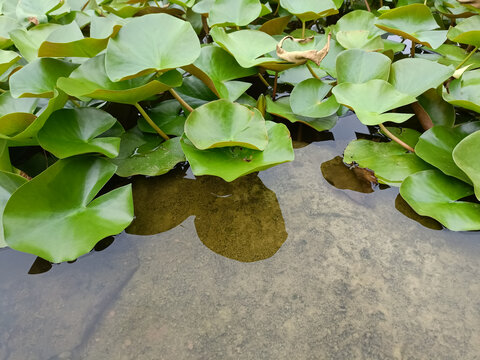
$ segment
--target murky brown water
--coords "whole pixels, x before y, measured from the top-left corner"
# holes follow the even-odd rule
[[[227,184],[213,177],[194,178],[188,170],[178,169],[175,173],[159,178],[137,179],[134,184],[137,220],[105,250],[93,252],[72,264],[53,265],[50,271],[36,275],[27,275],[36,257],[5,249],[0,251],[0,360],[76,359],[276,359],[480,359],[480,234],[433,230],[439,225],[428,219],[421,219],[423,226],[400,213],[395,207],[408,211],[398,198],[396,189],[377,190],[371,194],[362,180],[357,184],[359,192],[337,189],[324,179],[322,172],[329,172],[334,162],[321,166],[341,154],[348,141],[356,137],[354,132],[368,132],[353,118],[345,118],[333,131],[336,141],[315,142],[296,149],[296,161]],[[328,179],[339,187],[350,187],[334,177]],[[37,261],[35,273],[44,271]]]

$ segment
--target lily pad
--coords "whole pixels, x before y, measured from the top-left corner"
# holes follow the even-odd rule
[[[48,21],[47,14],[61,6],[63,2],[60,0],[44,0],[40,1],[34,0],[18,0],[16,11],[17,19],[24,22],[29,23],[30,19],[34,18],[39,23],[45,23]]]
[[[291,109],[296,114],[303,116],[314,118],[324,118],[332,115],[336,113],[340,106],[333,95],[326,98],[332,88],[332,86],[318,79],[313,78],[311,79],[307,79],[296,86],[291,93],[290,100]]]
[[[463,123],[453,128],[444,126],[436,126],[425,132],[420,138],[415,148],[417,155],[427,162],[433,165],[443,172],[447,175],[455,177],[467,183],[471,183],[469,177],[458,167],[454,161],[452,153],[455,148],[464,138],[480,129],[480,122]]]
[[[398,7],[382,14],[376,22],[376,26],[383,30],[393,34],[398,35],[415,42],[436,49],[445,42],[447,31],[441,30],[433,30],[440,28],[435,20],[428,6],[421,4],[412,4],[405,6]]]
[[[285,97],[278,99],[274,102],[269,95],[266,98],[266,111],[269,113],[288,120],[293,123],[298,122],[302,123],[309,126],[318,131],[323,131],[332,129],[336,125],[338,118],[335,114],[327,117],[321,118],[315,118],[307,117],[295,114],[292,110],[290,104],[290,97]]]
[[[362,168],[367,168],[373,170],[379,182],[392,186],[400,186],[406,177],[417,172],[433,168],[414,153],[409,152],[397,143],[392,141],[385,143],[366,140],[355,140],[350,143],[345,150],[344,159],[345,163],[356,163]],[[403,129],[412,140],[417,139],[420,134],[413,130],[407,129]]]
[[[0,50],[0,75],[2,75],[16,63],[20,60],[21,56],[15,52],[14,51]]]
[[[153,121],[154,123],[168,135],[181,136],[184,132],[184,126],[186,118],[182,113],[181,115],[182,108],[178,101],[173,99],[174,100],[166,100],[159,103],[158,105],[151,109],[147,110],[147,113]],[[156,134],[156,131],[146,121],[143,117],[138,120],[138,128],[143,132]]]
[[[23,26],[18,23],[16,19],[8,16],[3,15],[5,16],[0,16],[0,49],[4,49],[9,47],[14,43],[11,39],[10,32],[23,27]]]
[[[441,93],[436,89],[430,89],[418,97],[418,103],[425,113],[430,119],[432,125],[442,125],[451,127],[454,125],[456,116],[455,109],[452,105],[443,100]],[[417,117],[419,116],[417,113]]]
[[[417,54],[416,56],[428,59],[439,63],[445,65],[452,65],[456,67],[463,63],[463,66],[469,66],[469,71],[480,67],[480,53],[476,53],[471,56],[468,60],[464,62],[469,54],[466,50],[455,45],[449,44],[443,44],[438,48],[434,50],[427,47],[423,49],[430,51],[423,54]],[[428,53],[432,51],[435,53]]]
[[[99,153],[111,158],[118,156],[120,141],[120,137],[102,137],[100,136],[117,123],[114,117],[104,111],[93,108],[82,108],[78,109],[63,109],[53,112],[37,135],[40,145],[58,158],[62,159],[76,155],[92,153]]]
[[[346,82],[351,83],[363,83],[375,79],[388,80],[390,72],[391,60],[386,56],[380,53],[374,52],[369,52],[359,49],[345,50],[337,56],[336,66],[337,80],[338,84]]]
[[[480,131],[477,131],[472,134],[464,138],[455,148],[452,155],[456,165],[469,177],[474,186],[476,196],[480,201]]]
[[[58,87],[70,95],[83,100],[88,100],[89,98],[128,104],[134,104],[155,95],[182,84],[182,75],[176,70],[171,70],[157,77],[151,75],[147,75],[133,79],[116,82],[112,82],[107,76],[105,70],[105,55],[103,54],[88,60],[72,72],[68,78],[60,78],[57,83]]]
[[[117,36],[109,41],[106,53],[106,71],[109,78],[113,81],[118,81],[136,77],[150,73],[172,69],[193,63],[200,54],[200,43],[194,30],[189,23],[169,15],[160,13],[147,15],[133,19],[121,28]]]
[[[294,155],[290,134],[285,125],[267,121],[266,124],[269,140],[268,144],[264,151],[253,150],[243,147],[231,147],[202,150],[197,149],[188,139],[184,134],[181,140],[182,148],[191,167],[193,172],[196,176],[205,175],[212,175],[220,177],[229,182],[247,174],[263,170],[282,163],[293,161]]]
[[[123,177],[128,177],[136,175],[157,176],[165,174],[174,168],[178,163],[186,161],[183,151],[180,145],[180,138],[178,137],[165,141],[157,135],[143,133],[136,127],[127,132],[122,136],[119,155],[111,161],[118,166],[116,174]]]
[[[448,176],[437,170],[429,170],[415,173],[406,178],[400,188],[400,194],[405,200],[418,214],[431,217],[437,220],[449,229],[455,231],[459,231],[480,230],[480,204],[472,203],[458,200],[473,194],[473,188],[469,185],[459,180]]]
[[[330,0],[304,0],[300,1],[296,0],[280,0],[281,7],[285,9],[291,13],[297,16],[303,22],[317,19],[321,17],[324,17],[338,13],[337,6],[335,2]]]
[[[90,251],[97,242],[106,237],[117,234],[127,227],[133,219],[133,202],[130,184],[93,199],[115,172],[116,166],[104,159],[89,157],[75,157],[58,161],[41,174],[19,188],[10,198],[5,208],[3,219],[5,242],[13,249],[37,255],[53,263],[73,260]]]
[[[416,97],[420,95],[429,89],[436,88],[445,81],[452,76],[455,71],[455,67],[449,67],[424,59],[410,58],[406,58],[393,63],[390,75],[389,81],[398,91],[411,96]]]
[[[369,51],[379,51],[384,49],[384,42],[380,36],[371,37],[369,32],[365,30],[358,30],[354,31],[341,31],[336,34],[336,41],[346,49],[361,49]]]
[[[222,147],[240,146],[250,149],[261,150],[265,149],[269,140],[264,119],[260,112],[256,109],[251,110],[245,106],[224,100],[217,100],[199,107],[193,112],[188,117],[185,124],[185,133],[191,143],[200,150]]]
[[[476,15],[478,16],[473,16],[462,21],[454,27],[450,28],[447,34],[447,36],[451,41],[471,45],[476,47],[480,47],[480,15]]]
[[[42,59],[36,59],[12,75],[9,80],[11,96],[16,97],[44,97],[48,98],[53,97],[55,88],[58,78],[63,77],[68,77],[74,69],[78,68],[78,65],[67,61],[49,58]]]
[[[443,98],[452,105],[462,107],[480,113],[480,69],[465,72],[460,79],[453,80],[449,85],[448,93],[444,88],[443,94]]]
[[[220,26],[246,26],[259,17],[262,10],[262,6],[259,0],[215,0],[208,13],[208,23],[210,27],[215,25]]]
[[[312,75],[306,65],[299,65],[301,66],[294,67],[286,70],[280,73],[278,79],[278,83],[282,84],[283,83],[289,84],[294,86],[305,80],[312,78]],[[327,73],[319,68],[312,68],[312,69],[319,78],[323,78],[323,77],[327,76]]]
[[[0,233],[0,248],[6,247],[7,245],[4,240],[3,229],[3,221],[2,223],[3,212],[8,201],[13,193],[22,185],[27,182],[27,179],[18,175],[8,172],[0,171]]]
[[[366,125],[377,125],[387,121],[399,123],[403,122],[409,119],[414,114],[390,113],[385,112],[415,102],[415,98],[409,95],[401,93],[394,88],[391,84],[383,80],[378,79],[374,79],[361,84],[343,83],[338,85],[333,89],[333,93],[339,103],[344,105],[354,110],[357,116],[362,123]]]

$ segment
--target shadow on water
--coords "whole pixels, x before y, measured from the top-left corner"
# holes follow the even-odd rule
[[[136,218],[126,232],[138,235],[153,235],[175,228],[190,216],[195,215],[195,225],[198,236],[204,245],[219,255],[242,262],[254,262],[272,257],[280,248],[287,238],[287,234],[281,210],[275,193],[267,188],[255,173],[228,183],[217,177],[205,176],[195,179],[186,178],[186,169],[178,169],[166,176],[151,178],[138,177],[133,180],[134,200]]]

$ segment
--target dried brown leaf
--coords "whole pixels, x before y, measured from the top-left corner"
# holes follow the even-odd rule
[[[315,64],[320,65],[321,61],[325,58],[329,51],[330,46],[331,34],[328,34],[327,44],[320,50],[295,51],[289,52],[282,48],[284,41],[288,39],[300,43],[307,43],[313,40],[313,36],[305,39],[296,39],[291,36],[287,36],[282,39],[277,45],[276,51],[278,57],[282,59],[299,65],[304,64],[309,60],[313,61]]]

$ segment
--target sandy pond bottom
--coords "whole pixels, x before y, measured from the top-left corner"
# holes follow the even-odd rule
[[[88,359],[169,359],[463,359],[480,359],[480,234],[431,230],[404,216],[395,207],[396,189],[378,190],[371,194],[336,189],[323,178],[320,165],[340,154],[349,140],[355,137],[354,131],[366,132],[365,128],[355,123],[353,118],[344,118],[333,132],[337,141],[316,142],[296,150],[296,161],[229,184],[207,177],[196,179],[187,171],[155,179],[139,179],[134,183],[137,217],[129,233],[158,235],[121,235],[104,251],[91,253],[72,264],[54,265],[49,272],[37,275],[27,274],[36,257],[5,249],[0,251],[0,360]]]

